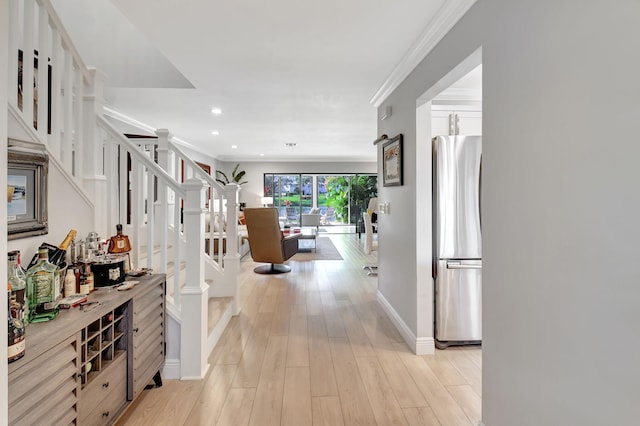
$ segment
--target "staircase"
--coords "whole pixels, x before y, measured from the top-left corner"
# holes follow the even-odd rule
[[[239,185],[221,186],[182,151],[166,129],[156,129],[156,139],[128,139],[106,118],[103,92],[104,78],[100,72],[85,65],[56,14],[49,0],[9,0],[9,93],[16,94],[8,103],[9,113],[32,141],[44,145],[51,161],[61,170],[74,188],[93,202],[94,228],[100,235],[107,235],[121,222],[132,241],[132,262],[134,266],[152,268],[154,272],[167,274],[167,359],[164,371],[165,378],[202,379],[208,368],[207,359],[232,315],[238,315],[238,279],[240,258],[237,238],[228,238],[225,255],[222,249],[223,235],[210,232],[208,253],[220,253],[210,256],[205,253],[205,219],[223,213],[228,219],[237,217]],[[225,235],[237,235],[237,221],[229,219]],[[218,241],[219,249],[213,250],[214,241]]]

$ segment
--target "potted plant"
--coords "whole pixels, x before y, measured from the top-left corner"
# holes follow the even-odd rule
[[[232,171],[231,176],[232,179],[230,180],[225,173],[219,170],[216,170],[216,181],[223,185],[223,186],[230,183],[234,183],[240,185],[247,183],[249,181],[241,181],[246,173],[245,171],[238,171],[239,164],[238,162]]]

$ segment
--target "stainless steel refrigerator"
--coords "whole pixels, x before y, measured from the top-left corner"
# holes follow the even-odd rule
[[[482,276],[482,252],[480,206],[481,166],[482,141],[480,136],[438,136],[433,139],[433,202],[435,305],[435,332],[436,346],[440,348],[460,344],[476,344],[481,342],[482,318],[481,298]]]

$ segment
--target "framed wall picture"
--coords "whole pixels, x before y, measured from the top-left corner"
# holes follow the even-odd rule
[[[7,178],[7,206],[8,240],[24,238],[48,233],[48,214],[47,191],[48,169],[48,155],[43,152],[25,152],[8,149]]]
[[[391,139],[383,145],[383,186],[400,186],[403,184],[402,155],[402,134],[400,134]]]

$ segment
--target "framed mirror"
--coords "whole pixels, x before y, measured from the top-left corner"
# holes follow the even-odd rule
[[[47,192],[48,170],[49,158],[45,151],[23,150],[16,149],[16,147],[23,146],[33,147],[35,145],[9,139],[7,174],[7,206],[8,240],[24,238],[48,233],[48,211]]]

